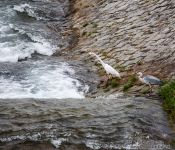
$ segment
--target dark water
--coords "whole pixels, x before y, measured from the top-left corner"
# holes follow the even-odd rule
[[[110,97],[93,99],[85,98],[85,94],[91,91],[98,80],[88,69],[84,63],[76,61],[68,61],[53,56],[53,54],[69,46],[69,37],[64,37],[63,32],[69,29],[71,25],[68,17],[70,4],[68,0],[1,0],[0,3],[0,148],[5,150],[12,149],[22,150],[25,149],[59,149],[63,150],[90,149],[101,149],[105,150],[114,149],[173,149],[171,142],[174,140],[173,132],[169,127],[166,114],[162,109],[160,101],[156,99],[148,99],[140,97],[131,97],[111,95]]]
[[[173,149],[169,144],[173,138],[172,133],[167,123],[166,114],[163,112],[159,101],[155,100],[138,97],[139,98],[129,97],[131,98],[120,96],[106,98],[90,99],[48,99],[44,100],[40,99],[24,99],[0,100],[0,148],[4,149],[16,144],[19,145],[25,142],[34,142],[33,146],[42,142],[45,144],[51,144],[55,147],[49,146],[51,148],[62,148],[67,145],[71,146],[72,145],[77,148],[84,149],[158,149]]]

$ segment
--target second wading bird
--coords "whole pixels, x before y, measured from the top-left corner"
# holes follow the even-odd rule
[[[143,76],[144,75],[140,72],[137,73],[137,74],[139,78],[140,81],[145,84],[149,85],[150,89],[150,92],[152,92],[152,85],[161,85],[162,83],[162,81],[156,77],[152,76],[153,75],[149,75]]]
[[[108,76],[112,75],[110,76],[115,77],[121,78],[121,77],[118,71],[113,68],[113,67],[102,61],[102,60],[99,56],[92,52],[89,52],[90,55],[94,55],[98,60],[101,64],[105,70]]]

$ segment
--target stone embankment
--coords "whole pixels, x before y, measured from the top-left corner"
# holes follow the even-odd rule
[[[125,75],[131,73],[141,71],[147,74],[151,74],[159,77],[163,79],[170,79],[175,78],[175,5],[175,0],[72,0],[73,7],[72,14],[73,28],[79,38],[73,49],[73,55],[80,55],[83,60],[93,60],[88,56],[88,52],[92,51],[99,55],[102,59],[121,72]]]

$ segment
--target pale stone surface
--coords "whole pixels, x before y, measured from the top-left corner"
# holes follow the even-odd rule
[[[175,34],[175,0],[106,0],[75,0],[74,5],[74,9],[79,11],[75,12],[72,17],[73,23],[73,28],[77,28],[80,34],[79,41],[73,51],[84,51],[83,59],[90,59],[87,56],[89,51],[93,51],[98,54],[102,54],[105,52],[109,57],[101,57],[105,60],[112,66],[121,65],[125,67],[129,66],[134,67],[135,71],[142,71],[146,73],[155,74],[163,78],[174,78],[175,70],[175,40],[174,42]],[[143,61],[142,65],[137,66],[137,62]],[[87,23],[92,24],[85,27],[82,24]],[[85,32],[85,35],[81,34]]]

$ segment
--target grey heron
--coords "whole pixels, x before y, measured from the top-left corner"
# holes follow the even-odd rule
[[[152,76],[153,75],[149,75],[143,76],[144,75],[140,72],[137,73],[140,81],[145,84],[149,85],[150,89],[150,92],[152,92],[152,85],[161,85],[162,83],[162,81],[156,77]]]
[[[100,57],[94,53],[93,52],[89,52],[90,55],[94,55],[101,64],[105,70],[108,75],[112,75],[112,77],[116,77],[121,78],[121,77],[118,71],[116,70],[111,66],[106,63],[104,63]]]

